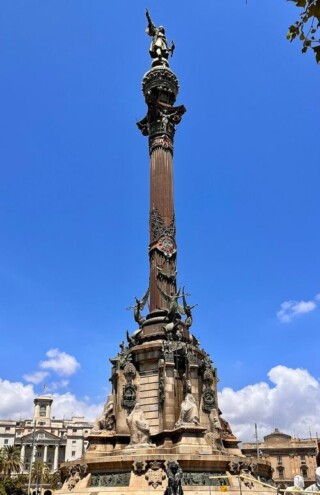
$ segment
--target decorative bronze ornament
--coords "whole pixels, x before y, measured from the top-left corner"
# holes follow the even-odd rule
[[[127,380],[131,382],[132,380],[136,375],[136,370],[135,366],[131,363],[127,363],[124,368],[124,374]]]
[[[161,237],[168,237],[174,240],[176,234],[175,219],[174,214],[171,222],[167,227],[164,221],[157,208],[153,208],[150,212],[150,231],[152,235],[154,241],[158,241]]]
[[[210,389],[208,388],[204,391],[203,396],[203,401],[202,410],[206,413],[210,414],[211,410],[215,407],[215,393]]]
[[[136,386],[133,384],[126,383],[123,387],[122,406],[125,409],[129,412],[133,409],[136,403]]]
[[[164,378],[160,378],[159,383],[159,390],[158,394],[159,404],[162,406],[165,400],[165,385]]]
[[[118,473],[107,473],[109,474],[104,473],[98,474],[100,473],[92,473],[91,476],[90,486],[95,487],[114,487],[121,486],[125,487],[129,485],[131,473],[129,472],[122,472]]]
[[[165,256],[165,257],[170,258],[176,253],[177,249],[176,250],[176,245],[172,238],[168,236],[163,236],[163,237],[159,239],[159,240],[154,248],[155,248],[162,252]]]

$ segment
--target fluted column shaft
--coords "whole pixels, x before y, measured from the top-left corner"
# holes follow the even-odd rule
[[[163,299],[158,289],[159,286],[165,293],[176,292],[176,286],[175,279],[170,279],[164,276],[159,276],[160,271],[167,274],[174,274],[176,269],[176,249],[174,235],[166,235],[165,229],[174,226],[174,201],[173,178],[173,160],[171,152],[162,148],[157,148],[151,152],[150,161],[150,267],[150,310],[165,308],[167,304]],[[156,211],[159,215],[159,220],[163,221],[162,230],[168,249],[171,246],[167,244],[172,242],[171,252],[162,253],[161,249],[163,243],[155,231],[152,227],[152,212]]]
[[[143,79],[142,87],[148,109],[147,115],[137,124],[143,135],[149,136],[150,172],[150,243],[149,248],[150,270],[150,311],[168,309],[170,295],[176,293],[176,250],[174,208],[173,175],[173,144],[176,125],[180,122],[185,110],[184,106],[174,106],[179,87],[177,78],[166,64],[154,67],[146,73]]]
[[[158,148],[151,153],[150,162],[150,210],[157,208],[166,225],[168,225],[172,222],[174,211],[173,184],[173,160],[170,151]],[[151,235],[150,242],[154,241],[153,240]]]
[[[59,445],[55,445],[54,458],[54,460],[53,469],[56,470],[58,469],[59,451]]]

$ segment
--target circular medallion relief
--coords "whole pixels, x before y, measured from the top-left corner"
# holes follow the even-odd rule
[[[166,255],[164,256],[171,257],[176,251],[176,247],[174,242],[170,237],[166,236],[163,236],[158,242],[158,249],[164,253]]]

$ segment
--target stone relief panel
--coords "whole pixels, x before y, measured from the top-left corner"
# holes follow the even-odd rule
[[[226,473],[216,472],[215,473],[201,472],[194,471],[194,472],[183,472],[182,484],[189,486],[228,486],[229,484],[228,480],[224,478],[218,478],[210,479],[211,476],[225,476]]]
[[[131,472],[121,472],[119,473],[93,473],[91,476],[90,486],[95,487],[106,487],[129,486]]]

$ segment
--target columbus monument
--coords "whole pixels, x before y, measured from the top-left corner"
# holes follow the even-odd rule
[[[146,10],[147,26],[146,32],[151,38],[150,50],[151,68],[143,77],[142,89],[147,109],[146,115],[137,125],[143,136],[147,136],[150,159],[150,209],[149,226],[150,232],[149,253],[150,277],[144,295],[135,298],[131,308],[136,326],[126,336],[126,344],[120,343],[120,352],[110,359],[112,366],[111,381],[112,388],[101,414],[96,420],[90,436],[88,449],[79,460],[65,464],[62,468],[64,483],[59,493],[128,493],[182,495],[183,491],[195,494],[201,491],[215,490],[239,488],[238,481],[226,475],[244,473],[253,480],[258,476],[266,480],[271,477],[270,464],[260,459],[250,460],[243,456],[238,446],[238,441],[219,408],[217,389],[217,371],[209,355],[201,348],[192,328],[194,307],[184,287],[179,287],[177,281],[177,253],[173,182],[173,162],[175,130],[187,109],[182,105],[176,105],[179,86],[178,79],[169,66],[169,56],[174,55],[174,42],[169,47],[164,27],[156,26]],[[250,481],[249,493],[255,491],[254,482]]]

